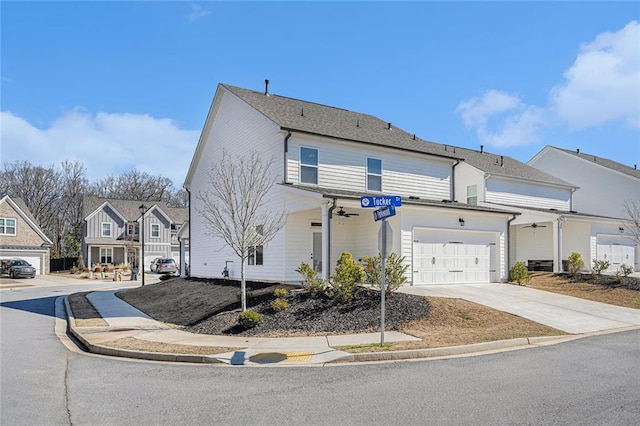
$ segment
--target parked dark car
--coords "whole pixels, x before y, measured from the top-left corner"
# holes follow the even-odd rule
[[[174,259],[170,258],[166,258],[164,259],[159,259],[156,263],[155,272],[161,274],[175,274],[178,272],[178,268],[177,264]]]
[[[30,264],[26,261],[22,259],[12,259],[8,262],[4,261],[2,267],[2,272],[8,274],[12,278],[35,278],[36,273],[36,269]]]

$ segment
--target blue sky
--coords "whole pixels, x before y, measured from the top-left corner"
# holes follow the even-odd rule
[[[607,157],[631,166],[640,162],[640,4],[635,2],[219,2],[0,2],[1,7],[1,161],[29,160],[33,164],[54,165],[65,159],[83,161],[91,180],[134,168],[171,178],[177,186],[182,185],[218,82],[261,91],[268,77],[272,93],[372,114],[426,140],[491,151],[527,161],[547,144]]]

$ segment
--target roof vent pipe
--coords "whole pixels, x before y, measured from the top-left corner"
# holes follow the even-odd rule
[[[634,170],[637,170],[637,164],[634,164]]]
[[[267,79],[265,79],[265,93],[263,93],[267,96],[269,96],[268,88],[269,82],[269,80]]]
[[[417,135],[413,134],[413,140],[416,140],[416,136]]]
[[[480,145],[480,152],[482,155],[483,151],[483,145]]]
[[[504,165],[504,157],[502,154],[500,157],[500,166],[503,167]]]
[[[391,123],[390,122],[386,123],[388,124],[388,129],[389,131],[392,127]]]
[[[579,154],[580,154],[580,149],[578,149],[580,148],[576,149],[576,153]]]
[[[359,120],[358,118],[356,125],[356,127],[360,127]]]
[[[305,117],[304,116],[304,108],[301,108],[301,116]]]
[[[447,151],[448,151],[447,145],[444,145],[444,150]]]

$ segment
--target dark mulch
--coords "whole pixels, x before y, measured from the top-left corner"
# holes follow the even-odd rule
[[[379,331],[381,310],[380,292],[359,287],[353,300],[343,303],[339,303],[322,295],[313,297],[307,292],[295,291],[287,295],[286,299],[289,303],[289,308],[275,313],[271,307],[272,295],[251,308],[263,315],[264,322],[252,329],[244,330],[236,322],[239,311],[221,313],[186,329],[186,331],[203,334],[221,334],[247,336],[320,335]],[[393,330],[410,321],[428,317],[430,306],[426,297],[397,293],[386,298],[386,314],[385,329]]]
[[[184,326],[196,324],[212,316],[224,311],[234,310],[240,307],[240,285],[239,281],[216,279],[185,279],[176,277],[154,284],[121,291],[115,295],[155,319],[164,322]],[[253,296],[249,301],[255,303],[260,303],[262,297],[270,297],[277,285],[248,281],[247,286],[248,295]]]
[[[78,292],[80,293],[75,293],[68,296],[69,305],[71,306],[75,319],[98,319],[102,318],[101,316],[95,308],[89,301],[86,296],[88,294],[92,292]]]
[[[619,277],[611,275],[581,274],[577,274],[574,276],[570,276],[567,274],[557,274],[560,276],[566,277],[571,281],[599,285],[599,286],[615,288],[622,288],[640,291],[640,278],[632,277]]]

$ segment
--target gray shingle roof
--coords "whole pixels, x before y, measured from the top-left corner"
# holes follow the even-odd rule
[[[589,162],[594,163],[625,174],[636,178],[640,179],[640,170],[614,161],[612,160],[596,156],[591,154],[565,149],[564,148],[552,147],[554,148]]]
[[[427,141],[394,126],[372,115],[271,94],[267,97],[264,93],[223,84],[220,85],[260,112],[283,129],[331,137],[345,140],[427,154],[446,158],[462,160],[484,172],[499,175],[573,187],[568,183],[510,157],[503,157],[502,164],[498,155],[442,144]]]
[[[87,196],[83,197],[83,217],[85,218],[91,214],[104,203],[108,202],[128,221],[135,221],[140,217],[139,206],[143,204],[148,207],[157,206],[165,213],[169,216],[172,221],[177,224],[181,224],[188,219],[188,208],[168,208],[164,202],[156,201],[148,201],[144,202],[133,200],[124,200]]]

